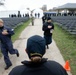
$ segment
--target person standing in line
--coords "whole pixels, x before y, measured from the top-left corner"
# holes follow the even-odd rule
[[[42,19],[43,25],[46,21],[46,17],[44,16],[46,15],[42,16]]]
[[[3,22],[4,23],[2,19],[0,19],[0,35],[1,47],[1,51],[4,57],[5,64],[6,64],[5,70],[7,70],[11,65],[12,67],[12,64],[9,58],[8,53],[9,52],[11,54],[16,54],[17,56],[18,57],[19,57],[19,53],[17,49],[13,49],[12,41],[11,40],[11,36],[14,34],[13,29],[9,28],[5,26],[4,26]]]
[[[47,22],[44,23],[42,29],[44,32],[44,36],[46,43],[47,49],[49,49],[49,46],[48,45],[52,43],[52,34],[54,29],[54,25],[51,21],[51,18],[49,16],[47,19]]]
[[[37,17],[37,13],[35,13],[35,19]]]
[[[34,26],[34,19],[33,12],[31,12],[31,18],[32,26]]]
[[[24,65],[20,65],[13,68],[8,75],[68,75],[66,71],[59,63],[55,61],[49,60],[47,58],[43,58],[44,54],[46,53],[45,40],[45,39],[38,35],[35,35],[33,36],[29,38],[28,37],[27,44],[26,50],[25,50],[28,55],[28,56],[30,60],[28,62],[27,60],[20,62]]]
[[[40,13],[38,13],[38,18],[40,18]]]

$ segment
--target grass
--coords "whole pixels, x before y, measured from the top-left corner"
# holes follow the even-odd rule
[[[13,42],[18,39],[21,33],[28,26],[31,20],[28,20],[28,21],[18,26],[17,28],[15,28],[14,32],[16,33],[12,36],[12,40]],[[0,58],[2,56],[1,52],[0,52]],[[1,51],[1,50],[0,51]]]
[[[68,32],[64,30],[55,23],[55,29],[53,34],[53,38],[56,42],[57,45],[61,52],[61,53],[63,56],[66,62],[67,59],[68,60],[69,60],[71,68],[72,75],[76,75],[76,35],[72,35],[68,33]]]
[[[22,31],[29,25],[30,21],[29,19],[28,21],[21,25],[19,25],[16,29],[15,27],[14,33],[15,31],[15,35],[12,36],[12,40],[13,42],[18,39]]]

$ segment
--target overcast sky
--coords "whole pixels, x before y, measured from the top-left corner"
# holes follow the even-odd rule
[[[19,10],[27,8],[28,8],[32,9],[30,10],[42,7],[43,5],[47,5],[47,7],[48,9],[62,5],[68,3],[76,3],[76,0],[5,0],[5,6],[2,7],[5,8],[7,10]]]

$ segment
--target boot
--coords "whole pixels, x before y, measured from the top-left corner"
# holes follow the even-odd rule
[[[49,46],[47,44],[47,49],[49,49]]]

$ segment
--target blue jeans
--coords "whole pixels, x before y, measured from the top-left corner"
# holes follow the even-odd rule
[[[7,66],[11,65],[12,64],[9,58],[8,53],[9,52],[11,54],[17,54],[18,52],[18,50],[17,49],[13,49],[13,46],[11,41],[5,44],[1,43],[1,51],[4,56],[4,60]]]

